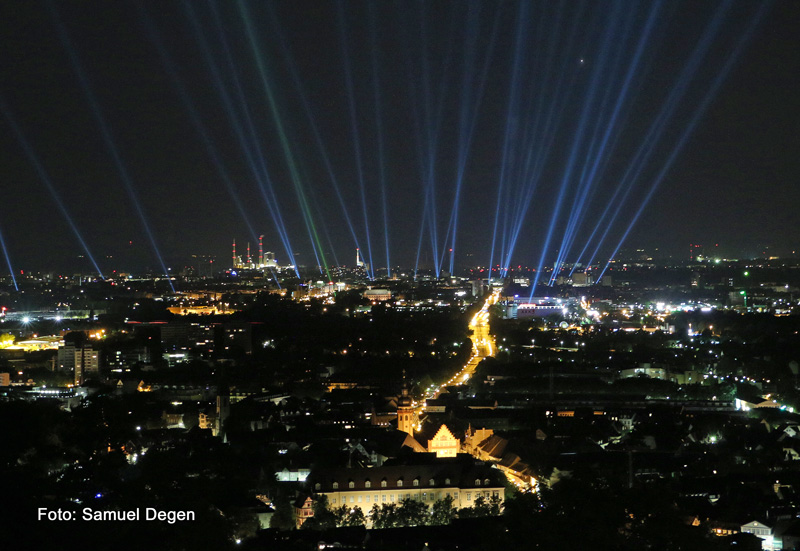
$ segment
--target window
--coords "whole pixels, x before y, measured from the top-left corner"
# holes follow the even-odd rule
[[[432,477],[429,481],[429,485],[432,486],[436,485],[435,484],[435,481]]]
[[[459,495],[458,492],[455,492],[454,495],[454,500],[458,500]]]
[[[354,498],[352,495],[350,498],[350,503],[354,503]]]
[[[469,491],[467,494],[467,501],[471,501],[471,494]]]
[[[386,480],[382,480],[381,483],[381,487],[385,488],[387,486],[387,482]]]
[[[422,493],[422,501],[426,501],[427,499],[427,493]]]
[[[390,501],[393,502],[395,501],[395,494],[391,494],[390,497]]]
[[[403,485],[403,481],[402,479],[398,479],[397,482],[397,487],[402,487]]]
[[[370,495],[366,495],[365,499],[366,503],[369,503],[370,501]]]
[[[381,496],[381,500],[382,502],[386,502],[386,494],[384,494]]]
[[[336,498],[332,498],[331,502],[332,504],[336,504]]]
[[[379,499],[379,495],[377,494],[375,494],[374,497],[374,502],[377,503],[378,503]]]
[[[490,481],[488,478],[484,480],[484,486],[488,486],[490,485]]]
[[[333,485],[332,486],[334,490],[337,489],[338,489],[338,482],[333,482]]]
[[[357,502],[360,503],[362,502],[362,497],[360,494],[357,498]]]
[[[419,485],[419,479],[415,479],[413,482],[413,486],[418,487]]]
[[[349,481],[349,488],[352,489],[354,488],[354,483],[353,481]]]
[[[371,481],[367,480],[366,482],[365,480],[365,488],[371,488]]]
[[[480,486],[481,483],[479,479],[475,479],[475,486]]]
[[[315,490],[321,490],[321,485],[320,483],[316,483],[315,486]]]
[[[448,485],[452,484],[451,483],[450,479],[448,478],[445,479],[445,484]]]

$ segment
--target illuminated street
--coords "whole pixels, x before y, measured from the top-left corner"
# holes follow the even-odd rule
[[[458,0],[411,2],[349,1],[61,2],[33,0],[0,5],[0,171],[4,194],[0,234],[0,479],[5,480],[0,532],[9,549],[83,551],[107,548],[212,551],[591,549],[713,551],[800,550],[800,241],[796,226],[800,204],[800,81],[800,1]]]
[[[472,332],[471,339],[473,347],[473,354],[463,368],[444,384],[431,390],[426,398],[436,399],[441,392],[442,386],[455,385],[461,385],[468,381],[481,361],[485,358],[494,356],[496,349],[494,338],[489,331],[489,308],[499,300],[500,292],[498,289],[488,296],[479,312],[474,315],[468,326]],[[424,410],[424,404],[420,404],[420,410]]]

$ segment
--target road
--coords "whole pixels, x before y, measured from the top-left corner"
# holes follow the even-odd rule
[[[500,299],[500,289],[487,297],[480,311],[473,317],[468,326],[472,333],[471,337],[473,348],[472,355],[466,364],[449,380],[438,387],[431,389],[425,398],[430,399],[436,399],[446,386],[459,385],[465,384],[473,374],[479,363],[485,358],[494,356],[496,352],[494,337],[489,333],[489,308]],[[535,479],[523,480],[514,472],[508,469],[501,469],[510,482],[521,492],[538,491],[538,483]],[[425,410],[425,401],[419,404],[415,403],[418,415]]]
[[[433,399],[438,397],[444,387],[452,385],[461,385],[467,382],[474,372],[479,363],[485,358],[494,356],[496,349],[494,340],[489,331],[489,308],[499,300],[501,291],[497,290],[488,296],[479,312],[474,315],[468,326],[472,333],[471,337],[473,348],[471,357],[461,370],[454,375],[451,379],[430,391],[427,397]]]

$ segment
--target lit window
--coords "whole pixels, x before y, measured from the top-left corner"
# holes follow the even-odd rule
[[[448,478],[445,479],[445,484],[448,485],[452,484],[451,483],[450,479]]]
[[[475,486],[480,486],[480,484],[481,484],[479,479],[475,479]]]
[[[333,489],[338,489],[338,482],[333,482],[333,486],[332,484]]]
[[[397,484],[398,487],[402,487],[403,485],[403,481],[402,479],[398,479]]]
[[[419,485],[419,479],[415,479],[413,482],[413,486],[418,487]]]
[[[429,481],[429,485],[432,486],[436,485],[435,484],[435,481],[432,477]]]
[[[366,482],[365,480],[365,488],[369,488],[371,487],[371,483],[368,479]]]
[[[321,484],[320,483],[316,483],[315,485],[315,489],[318,490],[322,489],[321,488]]]
[[[385,488],[387,486],[387,482],[386,480],[382,480],[381,483],[381,487]]]
[[[386,502],[386,495],[384,494],[380,497],[382,498],[381,500],[382,502]]]
[[[349,483],[349,488],[352,489],[354,488],[354,483],[355,482],[351,481]]]
[[[469,491],[467,494],[467,501],[471,501],[471,494]]]

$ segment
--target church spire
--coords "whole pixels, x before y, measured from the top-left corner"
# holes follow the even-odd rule
[[[405,369],[403,369],[403,380],[402,393],[397,402],[397,408],[398,430],[405,432],[409,434],[413,435],[414,431],[414,419],[415,415],[412,398],[409,395]]]

